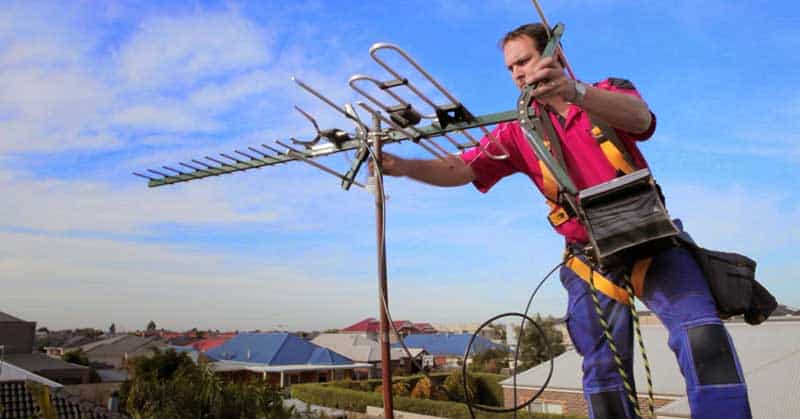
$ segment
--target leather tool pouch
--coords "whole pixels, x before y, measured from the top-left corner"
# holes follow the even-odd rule
[[[689,242],[688,247],[702,269],[708,281],[711,291],[716,303],[719,316],[724,319],[738,315],[743,315],[747,323],[754,325],[759,324],[768,318],[777,307],[777,301],[769,291],[755,280],[756,262],[741,254],[709,250]]]
[[[620,264],[628,264],[642,258],[649,257],[676,245],[675,237],[680,233],[665,208],[659,191],[648,169],[641,169],[599,185],[580,191],[579,196],[580,217],[583,224],[587,228],[591,244],[591,255],[603,268],[612,268]]]

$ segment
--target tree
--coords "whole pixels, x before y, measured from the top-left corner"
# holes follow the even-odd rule
[[[283,396],[279,389],[267,384],[255,381],[243,383],[226,382],[217,377],[206,363],[195,364],[186,353],[177,353],[173,350],[162,351],[155,349],[152,357],[137,357],[132,362],[132,379],[124,382],[120,390],[120,404],[131,416],[144,419],[157,418],[174,419],[191,417],[215,419],[253,418],[264,419],[268,418],[288,419],[294,411],[283,408]]]
[[[486,372],[495,374],[499,373],[502,368],[508,368],[509,351],[504,347],[502,348],[494,348],[488,349],[473,356],[470,368],[475,371]]]
[[[81,349],[76,350],[67,352],[62,355],[61,359],[66,362],[80,365],[89,366],[89,361],[86,353]]]
[[[524,370],[549,360],[545,343],[545,338],[550,346],[552,358],[564,353],[566,349],[563,343],[563,333],[555,328],[555,319],[549,316],[543,319],[538,312],[534,320],[540,327],[544,333],[544,340],[536,327],[528,322],[525,323],[523,336],[519,340],[520,349],[519,364],[518,370]],[[519,335],[519,327],[517,326],[516,331]]]
[[[116,334],[116,330],[115,323],[112,323],[109,328],[108,331],[109,335],[113,335],[112,336]]]
[[[150,320],[147,325],[146,331],[149,333],[154,333],[156,330],[156,325],[154,321],[152,320]]]

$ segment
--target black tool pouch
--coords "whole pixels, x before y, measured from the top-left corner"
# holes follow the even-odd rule
[[[724,319],[734,316],[743,315],[747,323],[754,325],[759,324],[768,318],[777,307],[777,301],[769,291],[755,280],[756,262],[748,257],[735,253],[715,251],[703,248],[691,243],[682,242],[691,251],[707,278],[711,291],[716,303],[719,316]]]
[[[594,260],[606,269],[623,264],[629,264],[639,259],[652,256],[668,248],[675,246],[679,231],[671,219],[664,205],[659,191],[648,169],[642,169],[579,192],[580,217],[583,224],[588,229]]]

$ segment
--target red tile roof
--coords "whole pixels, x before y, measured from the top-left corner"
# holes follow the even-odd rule
[[[209,350],[217,347],[221,345],[235,335],[228,336],[224,336],[220,335],[220,336],[212,338],[203,339],[193,343],[192,347],[201,352],[205,352]]]
[[[380,325],[379,321],[374,318],[370,317],[356,323],[341,330],[343,332],[369,332],[378,333],[380,330]]]

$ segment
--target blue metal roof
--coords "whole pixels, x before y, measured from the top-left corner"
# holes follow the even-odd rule
[[[470,341],[472,335],[467,333],[457,334],[438,333],[436,334],[413,334],[408,336],[403,340],[408,348],[422,348],[432,355],[448,355],[463,356]],[[489,349],[500,348],[505,348],[501,345],[498,345],[483,337],[477,336],[472,344],[471,351],[472,355],[483,352]],[[399,342],[392,346],[400,347]]]
[[[218,360],[227,360],[274,365],[298,365],[302,364],[323,365],[342,365],[353,364],[351,360],[339,354],[311,343],[289,333],[245,333],[236,335],[221,345],[209,350],[206,354]]]

